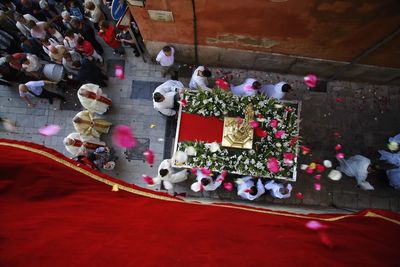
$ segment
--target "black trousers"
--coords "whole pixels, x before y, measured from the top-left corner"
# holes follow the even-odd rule
[[[40,98],[46,98],[48,99],[50,104],[53,104],[53,98],[58,98],[63,101],[65,101],[65,97],[59,94],[43,89],[41,94],[37,96]]]

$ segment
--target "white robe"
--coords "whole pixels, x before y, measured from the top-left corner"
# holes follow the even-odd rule
[[[288,193],[286,194],[282,194],[280,191],[281,188],[284,188],[284,185],[280,183],[278,183],[273,180],[271,180],[271,181],[265,184],[265,189],[270,190],[271,195],[272,197],[281,199],[288,198],[290,197],[292,189],[292,185],[290,184],[287,185]]]
[[[100,95],[104,97],[108,97],[104,94],[103,94],[101,89],[98,85],[89,83],[81,86],[77,93],[79,99],[82,106],[91,112],[102,114],[106,112],[109,108],[109,105],[98,100],[85,97],[79,94],[84,89],[91,92],[95,93],[96,95]]]
[[[253,78],[247,78],[243,84],[235,86],[231,86],[231,91],[233,95],[242,96],[254,96],[257,94],[257,90],[247,88],[250,86],[257,80]]]
[[[215,180],[215,182],[212,178],[212,177],[206,175],[201,172],[201,170],[197,170],[197,176],[196,178],[197,182],[193,183],[191,186],[192,191],[197,192],[199,192],[201,189],[201,181],[204,177],[205,178],[210,180],[210,183],[207,185],[202,187],[206,191],[213,191],[215,190],[222,184],[223,180],[222,178],[221,180],[221,173]]]
[[[366,181],[368,174],[368,167],[371,163],[369,159],[361,155],[356,155],[346,160],[344,159],[338,158],[340,165],[337,169],[345,174],[350,177],[355,177],[357,181],[357,183],[360,187],[361,188],[365,190],[373,190],[374,188]]]
[[[260,90],[260,92],[266,95],[270,98],[274,98],[278,100],[282,99],[285,95],[285,92],[282,91],[282,87],[286,84],[288,84],[285,82],[280,82],[274,85],[272,84],[264,85]]]
[[[208,86],[208,81],[207,77],[204,77],[199,75],[199,71],[204,71],[204,66],[199,66],[194,72],[192,76],[189,84],[189,88],[194,90],[201,89],[207,90],[211,90]]]
[[[386,173],[388,177],[390,185],[394,188],[396,189],[400,189],[400,166],[399,168],[387,170]]]
[[[380,160],[384,160],[391,164],[396,165],[394,166],[400,167],[400,152],[395,153],[391,153],[384,150],[379,150],[380,156],[381,154]]]
[[[81,141],[82,143],[85,142],[96,144],[97,144],[100,146],[105,146],[106,144],[97,138],[89,136],[83,136],[76,132],[70,134],[64,139],[76,139]],[[68,152],[74,156],[82,155],[86,154],[87,149],[83,145],[80,147],[70,145],[66,145],[65,147]]]
[[[244,199],[253,200],[265,193],[265,189],[260,179],[258,179],[257,184],[257,190],[258,190],[257,194],[253,196],[249,192],[245,192],[245,190],[249,189],[253,186],[255,185],[253,180],[251,176],[248,176],[241,179],[244,181],[242,184],[239,184],[237,190],[238,190],[237,194]]]
[[[167,116],[172,116],[176,114],[176,111],[172,108],[174,108],[174,98],[179,89],[183,89],[184,87],[182,83],[178,81],[172,80],[168,80],[156,88],[154,92],[153,93],[153,97],[156,92],[161,94],[165,97],[164,101],[160,102],[155,102],[153,98],[153,103],[154,109],[158,111]]]
[[[172,190],[173,188],[173,184],[181,182],[187,179],[187,171],[186,169],[176,172],[175,173],[173,167],[172,169],[171,159],[164,159],[160,164],[158,170],[158,176],[155,178],[153,178],[153,182],[156,184],[160,184],[162,182],[164,186],[167,190]],[[166,169],[168,170],[168,174],[164,176],[160,176],[160,170],[162,169]]]

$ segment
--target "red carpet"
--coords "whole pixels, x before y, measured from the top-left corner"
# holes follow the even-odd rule
[[[213,142],[222,143],[223,128],[224,122],[216,117],[204,117],[196,114],[192,114],[181,112],[181,118],[178,142],[187,141],[196,141]]]
[[[111,185],[117,181],[100,173],[77,167],[74,162],[54,151],[35,144],[0,139],[0,217],[0,266],[173,266],[398,266],[398,252],[400,233],[400,215],[378,210],[365,211],[350,215],[302,215],[229,205],[203,205],[183,202],[175,198],[122,183],[118,192],[111,192]],[[326,231],[333,244],[333,248],[329,248],[320,242],[316,233],[306,228],[305,223],[310,220],[318,220],[329,227]]]

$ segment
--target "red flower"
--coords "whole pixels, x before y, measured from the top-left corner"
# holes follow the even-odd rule
[[[316,164],[316,170],[320,173],[324,171],[325,169],[325,167],[321,164]]]
[[[292,112],[293,110],[290,106],[286,106],[285,109],[287,112]]]
[[[295,145],[296,141],[297,142],[299,138],[300,137],[296,136],[289,142],[290,147],[291,146]]]
[[[281,131],[277,131],[275,134],[275,138],[282,138],[282,135],[286,134],[285,133],[285,131],[283,130],[279,130]]]
[[[270,123],[271,127],[276,128],[277,128],[278,121],[275,119],[271,120]]]
[[[284,153],[283,157],[285,158],[283,159],[292,160],[293,160],[295,156],[295,154],[293,153]]]
[[[304,155],[308,154],[311,150],[311,149],[303,145],[299,147],[302,149],[302,154]]]
[[[257,128],[256,127],[255,132],[258,137],[264,138],[268,136],[268,132],[265,130],[261,128]]]

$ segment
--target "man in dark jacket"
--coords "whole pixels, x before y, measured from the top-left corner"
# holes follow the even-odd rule
[[[89,59],[85,58],[84,58],[81,63],[78,61],[73,62],[72,65],[76,68],[80,68],[77,75],[72,79],[77,80],[82,83],[91,83],[99,85],[101,87],[107,87],[107,82],[108,78],[102,71],[95,63],[94,61],[90,61]]]

